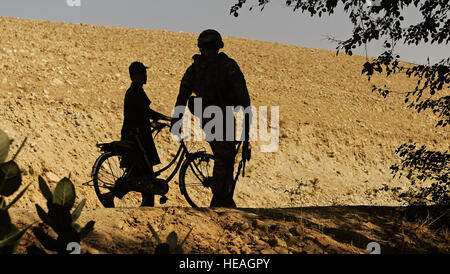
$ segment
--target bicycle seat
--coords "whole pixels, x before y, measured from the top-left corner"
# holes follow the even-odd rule
[[[95,145],[100,148],[101,151],[108,152],[119,152],[119,153],[123,152],[127,152],[134,149],[135,147],[135,143],[134,141],[126,140],[123,140],[119,141],[115,141],[108,143],[102,143]]]

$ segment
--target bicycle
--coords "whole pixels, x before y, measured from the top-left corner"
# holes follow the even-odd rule
[[[158,179],[157,183],[164,184],[168,184],[175,176],[179,170],[179,190],[191,207],[208,207],[212,197],[211,185],[212,183],[212,172],[214,164],[214,156],[204,150],[200,150],[193,152],[189,151],[183,139],[182,139],[174,158],[165,166],[155,172],[155,178],[175,164],[175,168],[166,179]],[[141,153],[146,155],[138,139],[135,143],[128,141],[116,141],[109,143],[103,143],[95,145],[103,152],[96,160],[92,168],[91,175],[94,188],[97,196],[103,206],[108,207],[102,198],[102,190],[110,191],[119,180],[127,180],[132,169],[137,165],[136,161],[127,169],[121,167],[122,157],[137,143]],[[142,192],[132,190],[121,199],[121,207],[136,207],[138,203],[142,200]],[[152,133],[156,137],[165,128],[170,128],[170,125],[163,123],[155,123],[157,126],[152,128]],[[234,177],[236,182],[243,166],[241,161]],[[160,204],[164,204],[167,200],[165,193],[161,195]],[[239,150],[241,143],[239,143],[236,150],[236,155]],[[151,164],[145,156],[147,167]]]

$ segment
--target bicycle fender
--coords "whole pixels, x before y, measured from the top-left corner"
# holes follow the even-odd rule
[[[93,177],[96,169],[97,169],[97,167],[100,161],[104,156],[105,158],[105,155],[108,155],[112,152],[106,152],[108,153],[104,153],[99,156],[96,160],[91,170],[91,177]]]

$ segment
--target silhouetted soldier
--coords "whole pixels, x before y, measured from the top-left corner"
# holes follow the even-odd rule
[[[151,131],[151,124],[150,120],[161,120],[171,121],[171,118],[155,111],[150,108],[150,101],[143,89],[143,85],[147,83],[147,67],[139,62],[133,62],[129,68],[129,72],[132,82],[130,87],[126,92],[124,102],[124,119],[121,134],[121,139],[135,142],[138,140],[142,145],[152,166],[160,163],[160,161]],[[123,156],[122,167],[129,168],[131,163],[135,161],[136,157],[141,157],[138,161],[139,165],[133,168],[133,174],[130,174],[132,180],[125,182],[118,181],[112,192],[105,195],[106,200],[113,206],[113,200],[114,196],[121,198],[130,190],[129,185],[136,178],[141,178],[145,177],[148,181],[143,183],[153,183],[154,176],[153,169],[148,167],[143,155],[136,149],[135,154]],[[143,200],[141,206],[154,206],[154,195],[150,193],[143,193]]]
[[[180,88],[176,103],[176,106],[185,106],[192,93],[202,98],[202,108],[214,105],[220,107],[224,116],[223,127],[223,141],[214,140],[209,142],[214,155],[215,162],[213,172],[213,186],[212,188],[213,196],[210,207],[236,207],[233,197],[235,182],[233,177],[234,161],[236,154],[236,141],[232,141],[226,140],[226,135],[225,130],[235,130],[226,127],[225,110],[225,106],[241,106],[245,108],[250,106],[250,100],[244,76],[236,62],[224,53],[219,51],[224,45],[220,34],[215,30],[208,29],[202,32],[198,38],[198,45],[201,55],[196,54],[193,57],[194,62],[186,71],[181,81]],[[243,157],[250,161],[250,151],[248,145],[251,117],[245,116],[245,141],[243,147]],[[202,128],[208,120],[203,118]],[[177,122],[175,117],[171,125]],[[234,124],[234,117],[232,123]]]

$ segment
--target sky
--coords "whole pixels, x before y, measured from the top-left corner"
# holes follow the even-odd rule
[[[229,14],[230,7],[239,0],[0,0],[0,16],[14,17],[62,22],[78,23],[158,30],[180,31],[192,33],[199,33],[205,29],[213,28],[219,31],[222,35],[308,47],[335,50],[337,44],[327,40],[327,36],[343,40],[351,34],[352,26],[347,16],[342,9],[338,9],[335,15],[318,18],[312,18],[306,14],[295,12],[284,5],[285,0],[272,0],[268,6],[261,12],[257,7],[249,11],[250,4],[240,10],[239,17],[235,17]],[[425,64],[429,56],[431,64],[449,56],[450,45],[420,45],[418,46],[402,46],[397,48],[402,61]],[[367,56],[377,56],[381,51],[380,43],[368,44]],[[411,9],[407,11],[405,19],[413,22],[419,18],[418,12]],[[362,47],[354,51],[355,54],[365,55],[365,49]],[[248,0],[249,3],[256,3],[256,0]],[[68,2],[76,4],[71,7]]]

